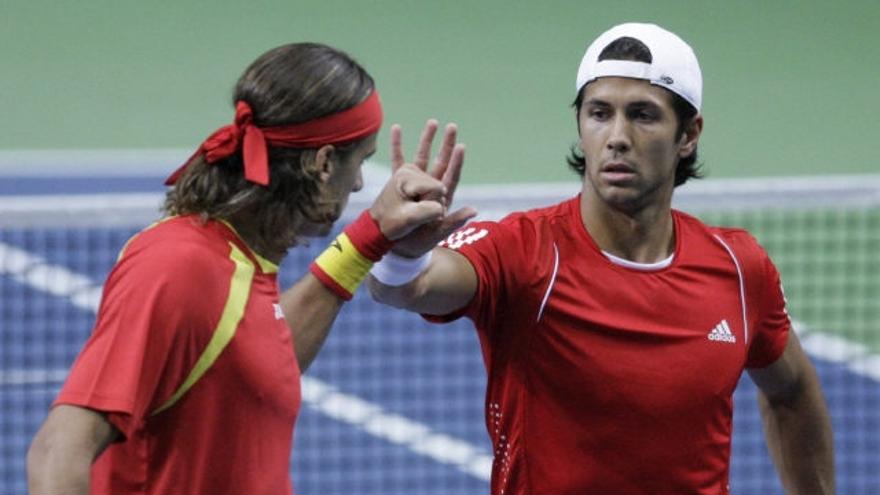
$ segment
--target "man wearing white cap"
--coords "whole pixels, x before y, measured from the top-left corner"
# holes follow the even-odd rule
[[[374,269],[370,289],[376,300],[422,313],[435,322],[469,316],[477,328],[488,373],[486,419],[495,454],[491,494],[728,494],[733,392],[744,369],[758,386],[768,445],[787,492],[814,495],[834,492],[833,443],[829,418],[816,373],[791,329],[777,270],[763,249],[744,230],[712,227],[671,207],[673,188],[699,175],[695,162],[702,127],[702,76],[693,50],[677,36],[655,25],[630,23],[613,27],[590,45],[578,70],[575,107],[580,140],[568,163],[584,177],[581,194],[557,205],[511,215],[498,222],[472,222],[432,249],[431,228],[425,228],[403,240]]]

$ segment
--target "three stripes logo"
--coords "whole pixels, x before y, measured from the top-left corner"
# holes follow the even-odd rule
[[[736,343],[736,338],[730,329],[728,322],[725,319],[720,322],[708,333],[708,340],[729,343]]]

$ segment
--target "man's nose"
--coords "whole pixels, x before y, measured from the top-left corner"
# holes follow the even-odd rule
[[[364,184],[362,171],[363,170],[359,169],[357,175],[357,176],[352,187],[352,192],[356,192],[360,191],[363,187]]]
[[[606,146],[613,151],[622,153],[630,149],[631,145],[630,127],[628,122],[624,117],[620,116],[621,117],[615,117],[611,123],[611,126]]]

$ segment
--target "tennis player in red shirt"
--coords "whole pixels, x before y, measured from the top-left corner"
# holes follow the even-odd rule
[[[445,209],[445,196],[456,184],[463,158],[461,146],[446,148],[441,166],[447,173],[439,180],[423,172],[424,165],[398,168],[372,206],[340,234],[296,285],[279,295],[277,269],[288,250],[304,237],[327,234],[347,203],[349,194],[362,188],[361,163],[374,152],[383,112],[371,76],[346,54],[325,45],[304,43],[281,46],[264,54],[248,67],[234,88],[235,121],[213,133],[171,178],[164,208],[167,216],[129,240],[107,280],[94,329],[28,452],[28,478],[30,494],[99,494],[276,495],[293,493],[289,470],[294,425],[300,406],[300,375],[316,356],[342,303],[350,298],[370,268],[399,238],[425,222],[438,221],[457,228]]]
[[[733,392],[744,369],[757,384],[768,446],[787,493],[816,495],[834,493],[833,445],[829,417],[816,373],[791,327],[777,270],[757,241],[744,230],[712,227],[671,207],[674,188],[697,175],[696,151],[703,126],[701,72],[694,52],[681,38],[655,25],[630,23],[614,27],[590,44],[577,73],[575,111],[580,140],[569,162],[583,178],[581,194],[560,204],[511,215],[498,222],[482,221],[469,224],[432,249],[432,243],[443,238],[444,221],[423,227],[402,240],[373,269],[369,287],[376,300],[427,315],[432,321],[449,321],[465,315],[476,325],[488,374],[486,424],[495,451],[490,490],[493,495],[538,494],[567,495],[599,494],[715,495],[728,494]],[[403,164],[402,153],[396,151],[393,162]]]

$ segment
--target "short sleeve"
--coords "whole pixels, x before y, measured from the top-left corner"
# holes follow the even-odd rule
[[[760,246],[756,246],[761,256],[761,289],[754,292],[760,295],[759,299],[751,301],[758,309],[754,333],[749,350],[746,367],[751,368],[760,368],[768,366],[777,360],[782,354],[786,346],[791,326],[790,320],[786,308],[786,302],[779,273],[769,257]]]
[[[229,286],[229,280],[216,275],[224,269],[215,265],[224,261],[209,257],[203,253],[168,250],[168,246],[154,245],[141,249],[139,245],[130,247],[111,272],[105,285],[102,300],[93,332],[77,358],[55,403],[77,405],[105,412],[112,423],[126,436],[137,430],[148,415],[172,395],[185,378],[209,341]]]
[[[425,316],[429,321],[446,322],[465,316],[473,320],[478,328],[489,328],[503,316],[503,311],[511,306],[506,304],[511,294],[515,294],[516,278],[515,267],[522,265],[522,243],[518,241],[516,230],[511,224],[485,221],[471,223],[450,235],[447,239],[440,243],[440,247],[456,251],[463,255],[473,266],[478,280],[476,293],[468,305],[454,313],[442,316]]]

